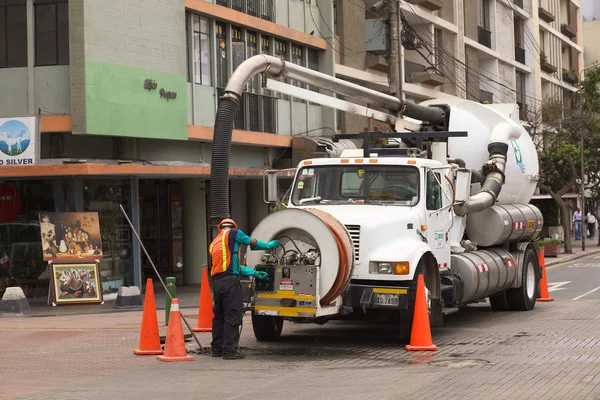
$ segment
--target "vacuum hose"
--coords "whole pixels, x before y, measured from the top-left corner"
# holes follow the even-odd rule
[[[212,150],[210,185],[210,204],[211,218],[210,222],[212,226],[217,226],[223,219],[230,218],[229,189],[229,173],[231,142],[233,128],[233,124],[238,108],[240,99],[238,95],[234,93],[227,93],[221,100],[218,109],[215,123]]]

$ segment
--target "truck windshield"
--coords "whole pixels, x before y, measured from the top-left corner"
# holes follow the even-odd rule
[[[419,200],[419,169],[411,166],[381,165],[353,165],[349,166],[333,165],[301,168],[297,176],[291,196],[291,200],[293,205],[314,204],[371,203],[390,204],[408,206],[415,206]]]

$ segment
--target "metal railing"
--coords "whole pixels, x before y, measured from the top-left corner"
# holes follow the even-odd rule
[[[492,32],[483,27],[479,26],[478,27],[478,43],[479,43],[489,48],[491,48],[491,47],[492,42],[491,37]]]
[[[277,98],[248,92],[243,92],[240,104],[234,122],[234,129],[268,133],[277,133]],[[224,91],[222,88],[217,88],[217,94],[220,99]]]
[[[225,7],[238,11],[263,19],[273,22],[275,22],[275,0],[216,0],[216,4]]]

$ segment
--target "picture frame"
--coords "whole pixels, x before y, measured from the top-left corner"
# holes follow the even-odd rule
[[[76,263],[95,260],[103,258],[101,236],[98,213],[94,212],[46,212],[40,211],[39,216],[43,260],[50,262],[71,262]]]
[[[127,227],[120,227],[117,229],[116,240],[118,242],[130,242],[131,240],[131,233],[129,228]]]
[[[81,304],[104,304],[102,293],[102,282],[100,276],[100,267],[98,261],[91,261],[78,263],[64,262],[50,262],[48,266],[50,273],[50,278],[51,294],[49,294],[53,306]]]

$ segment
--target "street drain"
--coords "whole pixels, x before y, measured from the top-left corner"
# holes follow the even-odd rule
[[[486,365],[490,363],[486,360],[472,359],[465,359],[463,360],[446,360],[432,361],[428,364],[435,366],[445,367],[452,368],[465,368]]]

